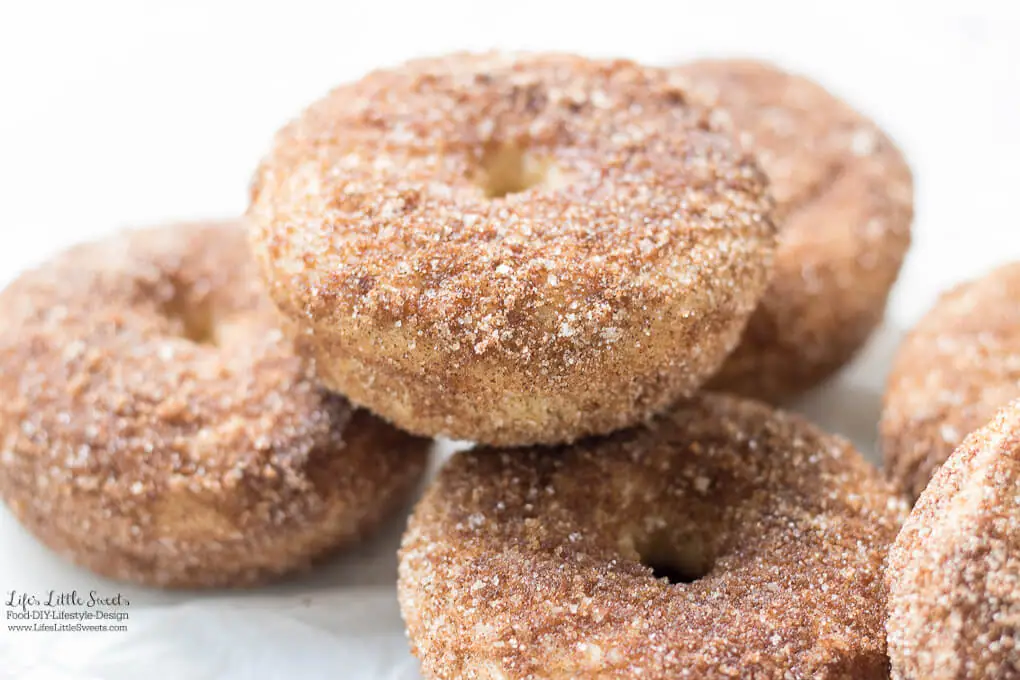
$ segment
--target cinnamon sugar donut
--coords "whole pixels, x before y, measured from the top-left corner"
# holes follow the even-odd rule
[[[897,353],[887,384],[881,422],[882,446],[887,474],[916,499],[924,489],[933,474],[967,435],[988,422],[1003,405],[1020,396],[1020,262],[1000,267],[981,279],[964,284],[945,294],[906,337]]]
[[[1000,411],[991,423],[969,436],[939,469],[917,503],[890,552],[888,574],[890,594],[888,627],[888,642],[894,678],[935,680],[968,679],[1000,680],[1020,678],[1020,470],[1020,401],[1015,401]]]
[[[429,443],[398,431],[319,387],[292,344],[281,336],[276,313],[262,291],[240,222],[186,224],[138,231],[75,248],[17,279],[0,296],[0,495],[17,518],[44,543],[67,558],[104,576],[145,584],[172,587],[249,586],[306,566],[316,557],[352,541],[372,528],[391,507],[405,501],[423,473]]]
[[[755,678],[886,678],[883,559],[907,509],[883,479],[845,440],[821,432],[801,418],[732,397],[702,396],[637,428],[566,447],[512,451],[485,449],[455,456],[415,510],[401,548],[399,596],[413,649],[430,678]],[[657,578],[656,567],[675,582]]]
[[[849,361],[883,318],[887,299],[909,245],[913,208],[911,172],[898,149],[875,124],[811,80],[760,62],[733,60],[695,62],[676,69],[696,93],[723,106],[719,114],[743,132],[742,138],[768,176],[776,204],[776,223],[781,233],[772,283],[748,324],[743,340],[712,382],[710,387],[776,402],[818,385]]]
[[[256,248],[277,305],[304,332],[325,383],[410,432],[505,445],[564,442],[636,423],[699,387],[729,354],[767,282],[774,239],[765,181],[750,157],[740,155],[727,131],[711,122],[705,108],[690,104],[667,72],[622,61],[594,61],[567,55],[456,55],[376,72],[332,92],[279,133],[253,184],[251,209]]]

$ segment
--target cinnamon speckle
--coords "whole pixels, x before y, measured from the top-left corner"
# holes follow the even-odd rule
[[[874,123],[813,81],[761,62],[734,60],[707,60],[679,66],[675,70],[678,81],[702,99],[719,104],[768,177],[775,200],[779,240],[772,283],[750,321],[742,341],[710,385],[714,388],[776,402],[817,385],[851,359],[882,319],[889,294],[909,245],[914,206],[911,172],[896,146]]]
[[[888,475],[916,500],[937,469],[968,434],[988,422],[1001,407],[1020,396],[1020,262],[1001,267],[976,280],[962,284],[944,294],[901,343],[890,373],[884,397],[881,423],[882,447]]]
[[[919,499],[890,552],[888,572],[890,595],[888,641],[894,679],[900,680],[976,678],[1003,680],[1016,677],[1020,669],[1020,466],[1020,401],[1015,401],[1000,410],[989,424],[970,435],[939,469]]]
[[[276,302],[289,319],[311,331],[309,348],[326,383],[412,432],[507,445],[567,441],[633,424],[701,386],[731,350],[767,282],[775,235],[765,181],[752,158],[738,148],[729,128],[709,122],[707,109],[683,102],[667,70],[565,55],[455,54],[376,72],[333,91],[281,131],[254,179],[249,214],[255,224],[253,239]],[[413,194],[412,208],[397,212],[386,207]]]
[[[196,588],[253,585],[308,566],[314,558],[355,540],[375,525],[386,510],[401,502],[424,471],[429,442],[399,432],[316,385],[312,367],[279,330],[280,319],[262,288],[246,243],[246,226],[236,222],[184,224],[125,232],[104,241],[78,246],[17,278],[0,296],[0,440],[3,444],[0,495],[22,523],[52,549],[103,575],[155,586]]]
[[[399,596],[411,643],[427,677],[445,680],[474,677],[518,679],[543,677],[660,678],[751,677],[886,678],[884,557],[907,511],[904,501],[844,439],[823,433],[801,418],[733,397],[701,396],[637,428],[567,446],[508,451],[485,448],[458,454],[448,463],[413,514],[401,548]],[[698,573],[693,582],[670,584],[645,565],[672,561]]]

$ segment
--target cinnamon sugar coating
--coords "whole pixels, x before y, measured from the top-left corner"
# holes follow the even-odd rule
[[[909,167],[891,140],[873,123],[813,81],[761,62],[734,60],[694,62],[676,69],[694,91],[723,107],[719,115],[742,131],[742,140],[768,176],[776,204],[775,219],[780,235],[771,285],[751,319],[741,343],[709,385],[713,388],[776,402],[818,385],[850,360],[883,318],[887,299],[909,245],[913,208],[912,176]]]
[[[279,133],[253,184],[251,208],[256,249],[277,305],[304,333],[325,382],[408,431],[502,445],[564,442],[634,424],[698,388],[730,353],[767,282],[775,236],[764,178],[749,155],[742,155],[726,127],[714,122],[705,108],[692,103],[668,72],[623,61],[595,61],[568,55],[457,54],[372,73],[356,83],[339,87]]]
[[[999,267],[981,279],[963,284],[946,293],[907,336],[899,349],[887,382],[880,428],[887,474],[916,499],[925,488],[933,474],[967,435],[988,422],[1001,407],[1020,396],[1020,262]]]
[[[249,586],[310,565],[312,560],[367,533],[390,508],[405,501],[424,471],[429,442],[398,431],[315,384],[309,367],[278,329],[278,314],[262,290],[247,243],[247,228],[236,222],[183,224],[135,231],[72,249],[16,279],[0,297],[0,494],[15,516],[44,543],[68,559],[108,577],[150,585],[187,588]]]
[[[970,435],[939,469],[919,499],[890,552],[888,574],[890,597],[889,601],[888,640],[894,679],[964,680],[969,679],[1000,680],[1020,678],[1020,401],[1014,401],[1001,410],[991,423]]]
[[[447,464],[414,512],[401,548],[398,592],[411,643],[426,677],[446,679],[685,678],[886,678],[884,557],[907,510],[904,502],[846,440],[819,431],[802,418],[737,398],[706,395],[677,407],[641,427],[564,447],[515,450],[483,449],[457,455]],[[656,578],[643,561],[678,568],[696,581],[673,584]]]

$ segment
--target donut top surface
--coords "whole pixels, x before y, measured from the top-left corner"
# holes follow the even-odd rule
[[[912,173],[899,150],[876,124],[812,80],[760,61],[710,60],[690,63],[674,69],[682,82],[699,96],[720,106],[713,115],[721,119],[720,124],[738,130],[741,144],[754,155],[767,177],[776,203],[774,214],[780,235],[771,287],[749,324],[743,341],[714,382],[715,387],[773,401],[815,385],[848,360],[882,318],[889,291],[896,279],[909,242],[913,211]]]
[[[343,430],[353,411],[344,398],[323,393],[280,329],[278,315],[262,290],[246,240],[246,230],[239,222],[186,224],[133,231],[100,242],[78,246],[16,279],[0,296],[0,451],[6,451],[4,463],[34,459],[40,492],[61,494],[63,486],[102,494],[111,503],[142,497],[155,489],[185,487],[210,491],[241,488],[246,482],[274,487],[280,495],[299,494],[308,480],[301,470],[315,453],[343,448]]]
[[[895,146],[877,126],[815,81],[762,62],[733,60],[692,62],[679,68],[685,86],[696,91],[697,95],[719,106],[713,115],[724,118],[724,124],[737,130],[742,144],[754,153],[767,176],[776,205],[775,213],[785,241],[814,237],[821,241],[830,233],[825,222],[805,222],[797,212],[810,208],[814,202],[828,198],[827,194],[850,173],[864,179],[868,173],[878,175],[870,181],[860,181],[853,188],[876,219],[911,213],[912,207],[910,172]],[[853,224],[854,228],[868,228],[877,233],[882,228],[903,230],[910,226],[892,218],[887,225]],[[871,184],[882,176],[895,182],[892,186],[880,188]]]
[[[609,346],[618,338],[628,310],[676,299],[695,287],[724,297],[762,280],[774,237],[765,182],[757,167],[665,71],[622,61],[594,61],[566,55],[459,54],[375,72],[355,83],[339,87],[280,132],[255,177],[249,214],[257,225],[255,239],[277,301],[286,312],[326,323],[355,319],[414,328],[444,347],[476,354],[503,347],[526,361],[544,345]]]
[[[890,552],[889,561],[890,596],[889,643],[896,678],[1014,678],[1020,671],[1020,401],[1014,401],[998,413],[991,423],[969,436],[935,475],[917,503]]]
[[[980,279],[960,285],[943,296],[908,335],[900,347],[887,383],[881,425],[883,452],[889,474],[917,499],[936,469],[969,434],[989,421],[1001,407],[1020,396],[1020,263],[1011,263],[998,268]]]
[[[648,426],[565,447],[511,451],[484,449],[456,456],[442,471],[413,516],[402,550],[401,597],[412,638],[428,671],[442,678],[464,677],[482,667],[499,669],[508,677],[679,677],[682,669],[692,677],[746,676],[753,671],[767,677],[885,677],[883,559],[905,513],[905,504],[846,441],[820,432],[801,418],[729,397],[704,396],[654,420]],[[648,565],[668,567],[682,582],[673,584],[657,577]]]

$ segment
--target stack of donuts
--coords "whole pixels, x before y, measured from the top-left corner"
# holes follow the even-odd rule
[[[1020,673],[1020,403],[994,414],[1020,393],[1020,269],[1007,268],[947,296],[908,338],[893,371],[883,419],[884,476],[845,440],[775,406],[822,383],[850,360],[880,322],[911,238],[912,175],[899,150],[875,124],[808,79],[753,61],[706,61],[665,68],[562,54],[453,54],[378,71],[331,91],[278,133],[252,181],[250,206],[244,218],[136,230],[71,250],[19,277],[0,296],[0,494],[20,521],[50,548],[104,576],[155,586],[181,588],[252,586],[298,571],[366,535],[414,496],[436,436],[477,443],[447,461],[413,509],[400,551],[398,594],[412,649],[429,678],[884,678],[1015,677]]]

